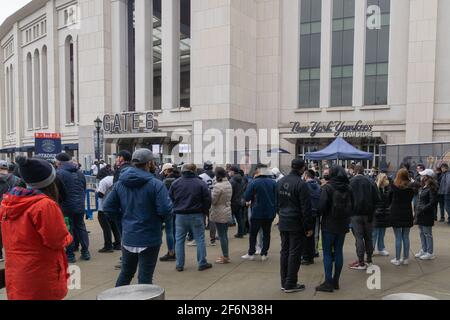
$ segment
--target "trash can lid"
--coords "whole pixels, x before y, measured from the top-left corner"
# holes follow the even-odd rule
[[[128,286],[119,287],[107,290],[98,295],[97,300],[155,300],[159,300],[163,299],[165,293],[164,289],[158,286],[154,285],[132,285]]]
[[[439,300],[433,297],[421,294],[409,293],[399,293],[395,294],[392,294],[384,297],[383,300]]]

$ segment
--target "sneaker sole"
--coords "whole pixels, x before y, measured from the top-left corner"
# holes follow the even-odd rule
[[[302,292],[306,290],[306,288],[301,288],[303,289],[290,289],[286,290],[285,288],[284,292],[286,293],[289,293]]]

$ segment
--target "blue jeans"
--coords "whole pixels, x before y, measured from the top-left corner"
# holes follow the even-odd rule
[[[186,237],[189,231],[192,231],[195,242],[196,240],[197,254],[197,260],[200,267],[205,266],[207,262],[206,258],[205,233],[204,214],[200,213],[198,214],[187,214],[183,215],[177,214],[175,228],[176,226],[176,244],[175,248],[176,256],[176,267],[180,268],[184,267],[185,261],[185,245]]]
[[[140,253],[132,253],[128,251],[124,248],[122,248],[122,259],[121,272],[118,279],[116,283],[116,287],[126,286],[130,284],[139,266],[138,280],[138,284],[153,284],[153,275],[155,270],[160,249],[160,245],[156,247],[149,247],[144,251]]]
[[[394,228],[393,227],[395,236],[396,258],[398,260],[400,260],[401,255],[402,245],[403,243],[403,259],[406,259],[405,260],[409,258],[410,242],[409,236],[410,232],[410,228]]]
[[[421,243],[423,252],[427,253],[432,254],[434,253],[432,227],[430,226],[419,226]]]
[[[323,261],[324,265],[325,277],[326,282],[331,283],[334,281],[339,281],[343,266],[343,248],[345,240],[345,234],[335,234],[324,231],[322,233]],[[334,277],[333,274],[333,260],[334,262]]]
[[[222,252],[224,257],[227,258],[229,257],[229,251],[228,232],[228,224],[226,223],[215,223],[217,228],[218,234],[220,241]]]
[[[74,251],[77,245],[78,240],[81,245],[81,254],[85,254],[89,253],[89,238],[84,219],[85,219],[85,213],[84,212],[80,213],[70,213],[65,216],[69,217],[71,230],[73,236],[76,240],[66,249],[66,253],[69,258],[74,257]]]
[[[385,243],[384,243],[386,228],[374,228],[373,231],[373,241],[374,251],[377,247],[379,252],[385,250]]]
[[[174,216],[172,215],[168,215],[170,216],[167,216],[164,222],[165,224],[166,240],[169,253],[170,252],[174,251],[175,247],[175,243],[174,226]]]

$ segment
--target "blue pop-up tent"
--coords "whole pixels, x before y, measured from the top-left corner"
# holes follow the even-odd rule
[[[316,152],[307,153],[305,157],[308,160],[369,160],[373,159],[373,153],[364,152],[355,148],[341,137],[339,137],[328,146],[324,149],[320,151]]]

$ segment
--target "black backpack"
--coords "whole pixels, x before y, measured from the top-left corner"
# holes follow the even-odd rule
[[[344,192],[331,187],[333,191],[332,198],[332,202],[331,215],[333,218],[342,220],[350,218],[352,214],[352,208],[351,195],[350,190],[344,191]]]

